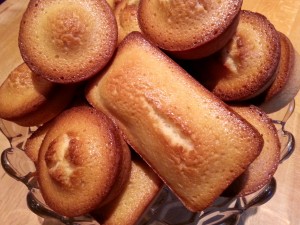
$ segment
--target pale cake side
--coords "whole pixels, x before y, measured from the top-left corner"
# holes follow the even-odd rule
[[[98,211],[93,211],[92,214],[100,224],[105,225],[131,225],[135,224],[140,218],[147,208],[151,203],[159,192],[161,188],[163,183],[154,171],[140,158],[134,155],[132,158],[132,167],[130,175],[128,182],[119,196],[114,200],[105,206],[98,209]]]
[[[39,150],[46,134],[48,131],[49,127],[51,124],[51,122],[44,124],[39,127],[38,128],[37,130],[33,132],[31,136],[27,139],[24,147],[24,151],[27,156],[35,163],[33,164],[37,164],[38,160]]]
[[[137,16],[138,12],[138,6],[140,1],[138,0],[122,0],[116,7],[114,13],[114,14],[116,18],[118,29],[118,43],[120,43],[130,32],[135,31],[140,31],[140,29]]]
[[[291,102],[296,95],[299,91],[300,87],[300,57],[298,52],[294,49],[293,45],[288,37],[284,33],[279,32],[281,43],[281,53],[279,65],[276,75],[275,81],[272,84],[265,92],[258,96],[256,100],[258,106],[268,113],[272,113],[277,111],[281,109]]]

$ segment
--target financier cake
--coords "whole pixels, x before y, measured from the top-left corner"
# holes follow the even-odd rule
[[[215,1],[209,0],[205,1],[191,0],[187,1],[181,0],[141,0],[138,12],[138,20],[142,31],[146,36],[149,39],[159,47],[165,50],[176,57],[186,59],[193,59],[205,57],[221,49],[231,38],[235,32],[239,19],[239,15],[241,8],[242,0],[227,0]]]
[[[89,106],[80,106],[70,108],[62,113],[53,120],[42,142],[39,152],[37,166],[38,181],[42,195],[47,205],[55,211],[62,215],[70,217],[79,216],[88,213],[103,204],[107,203],[107,199],[111,200],[118,195],[128,180],[131,166],[130,153],[129,149],[121,137],[120,133],[113,122],[104,114]]]
[[[168,57],[159,49],[146,40],[140,32],[133,32],[128,35],[119,46],[116,54],[109,67],[89,82],[86,92],[87,99],[95,108],[104,112],[114,120],[124,135],[125,139],[132,147],[150,166],[182,201],[186,207],[192,211],[200,211],[209,206],[226,188],[235,178],[239,176],[258,155],[263,147],[263,139],[256,129],[232,110],[214,95],[202,86],[177,64]]]
[[[267,115],[266,113],[259,108],[252,105],[250,106],[240,106],[236,105],[231,108],[238,113],[244,118],[252,124],[261,134],[264,140],[264,146],[260,154],[250,165],[245,172],[234,181],[229,187],[226,191],[227,195],[234,196],[245,196],[259,190],[268,183],[269,183],[276,171],[279,164],[280,158],[280,151],[281,147],[277,131],[271,119]]]
[[[16,67],[8,76],[0,87],[0,118],[14,122],[22,126],[36,126],[45,123],[53,118],[65,108],[71,102],[74,93],[76,89],[76,85],[63,85],[55,84],[39,76],[30,70],[28,66],[24,63]]]
[[[268,89],[258,96],[253,103],[256,104],[267,113],[271,113],[275,112],[279,110],[288,104],[296,96],[299,91],[300,87],[300,57],[298,52],[296,52],[289,38],[283,33],[279,32],[281,43],[281,52],[279,66],[277,71],[275,80]]]
[[[117,42],[117,25],[111,8],[105,0],[86,0],[82,1],[72,0],[50,0],[46,1],[40,0],[31,0],[24,14],[20,25],[19,36],[19,46],[21,54],[24,60],[33,71],[38,74],[51,81],[59,83],[72,83],[84,80],[94,75],[102,69],[110,59],[114,52]]]
[[[132,167],[129,179],[126,185],[121,193],[117,198],[98,210],[91,213],[95,218],[101,225],[133,225],[137,223],[141,216],[154,199],[161,189],[163,183],[156,173],[139,157],[133,154],[132,161]]]
[[[236,33],[228,44],[216,54],[201,61],[191,62],[192,72],[195,77],[206,87],[213,93],[224,101],[240,101],[252,98],[258,95],[271,85],[275,78],[280,58],[280,39],[278,33],[273,25],[266,17],[261,14],[242,9]]]

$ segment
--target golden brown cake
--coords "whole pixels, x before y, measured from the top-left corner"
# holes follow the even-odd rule
[[[123,189],[124,186],[128,179],[128,171],[130,171],[131,167],[131,157],[130,152],[128,148],[128,146],[122,138],[121,138],[123,154],[122,152],[122,160],[118,177],[116,181],[111,189],[107,198],[98,206],[97,207],[104,205],[112,200],[118,196]],[[39,151],[43,141],[47,133],[49,128],[52,124],[51,121],[39,127],[27,140],[25,144],[24,151],[29,158],[36,164],[37,164],[38,160]]]
[[[112,118],[123,132],[125,139],[133,148],[159,175],[184,204],[189,209],[193,211],[201,211],[213,202],[235,178],[239,176],[256,157],[262,149],[263,141],[257,130],[196,81],[179,66],[156,47],[148,42],[139,32],[133,32],[127,36],[120,45],[113,61],[107,69],[89,83],[86,92],[87,99],[96,109],[101,110]]]
[[[60,214],[71,217],[85,214],[93,210],[101,204],[108,198],[110,194],[114,194],[117,189],[113,189],[114,185],[118,180],[121,172],[124,180],[129,179],[130,169],[130,160],[125,161],[129,164],[129,166],[124,164],[124,160],[127,156],[124,153],[129,151],[128,146],[122,144],[122,139],[119,131],[111,120],[101,112],[89,106],[79,106],[70,108],[51,121],[52,124],[46,134],[40,148],[37,166],[38,180],[42,195],[47,205]],[[120,182],[123,186],[126,182]],[[122,171],[126,168],[126,172]]]
[[[275,73],[279,64],[280,52],[280,41],[278,33],[268,19],[263,15],[249,11],[241,10],[240,21],[237,28],[237,31],[230,42],[220,51],[214,55],[201,61],[191,63],[192,73],[200,82],[217,96],[225,101],[239,101],[249,99],[258,95],[268,88],[275,79]]]
[[[19,38],[19,46],[21,54],[24,60],[33,71],[38,74],[51,81],[59,83],[72,83],[84,80],[94,75],[104,67],[110,59],[116,47],[117,41],[117,28],[115,18],[109,4],[104,0],[99,0],[95,1],[91,0],[80,1],[74,0],[50,0],[46,1],[38,0],[31,0],[24,14],[20,25]]]
[[[137,17],[138,5],[140,1],[138,0],[123,0],[116,6],[115,11],[115,15],[118,27],[118,43],[120,43],[130,32],[135,31],[140,31],[140,30]]]
[[[71,101],[74,93],[76,89],[76,85],[62,85],[54,84],[32,72],[26,64],[22,63],[11,72],[3,83],[0,88],[0,118],[12,121],[23,126],[37,126],[50,120],[63,110]]]
[[[296,96],[299,91],[300,87],[300,57],[298,52],[296,52],[291,42],[287,36],[283,33],[279,32],[281,43],[281,53],[279,65],[276,75],[275,81],[272,84],[266,91],[257,97],[258,106],[263,109],[267,113],[271,113],[275,112],[279,110],[288,104]]]
[[[76,86],[72,85],[61,85],[63,86],[58,86],[53,95],[49,96],[49,98],[47,102],[39,107],[37,110],[29,114],[22,117],[23,118],[14,119],[13,121],[18,124],[24,126],[37,126],[45,123],[51,120],[52,119],[64,110],[69,105],[73,98],[74,94],[76,90]]]
[[[153,200],[160,190],[162,186],[162,182],[158,176],[154,172],[143,160],[138,157],[134,155],[132,159],[132,167],[130,177],[124,189],[120,195],[113,201],[107,205],[101,208],[96,212],[91,213],[97,220],[101,225],[134,225],[138,220],[149,205]]]
[[[188,1],[178,0],[141,0],[138,13],[138,18],[141,29],[145,35],[159,47],[169,52],[178,58],[191,59],[201,58],[209,55],[221,49],[231,38],[235,32],[239,19],[239,13],[241,9],[242,0],[202,1],[192,0]]]
[[[269,183],[275,172],[278,166],[280,158],[280,143],[277,131],[271,119],[262,110],[257,107],[253,106],[232,106],[233,110],[237,112],[254,126],[255,126],[262,136],[264,140],[264,146],[262,151],[258,157],[253,161],[245,172],[232,183],[226,191],[227,195],[236,196],[244,196],[253,193]]]
[[[5,119],[16,118],[29,113],[33,111],[47,100],[47,96],[49,96],[53,90],[54,84],[40,77],[35,74],[29,69],[25,63],[23,63],[16,67],[8,76],[3,83],[0,88],[0,117]]]
[[[51,123],[52,122],[48,122],[48,123],[42,125],[35,131],[33,133],[27,140],[24,147],[24,151],[29,158],[36,164],[37,164],[38,160],[39,150],[42,143]]]

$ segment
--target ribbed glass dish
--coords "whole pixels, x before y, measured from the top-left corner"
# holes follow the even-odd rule
[[[242,215],[251,207],[256,207],[263,204],[273,197],[276,191],[276,182],[274,177],[268,184],[258,191],[245,197],[227,198],[219,197],[212,206],[201,212],[195,213],[189,212],[165,185],[160,192],[146,210],[136,225],[211,225],[215,224],[234,225],[238,224]],[[81,217],[71,218],[59,215],[48,207],[43,200],[38,185],[35,174],[35,167],[32,161],[26,155],[23,150],[25,142],[36,128],[30,127],[22,127],[10,122],[4,120],[0,120],[0,128],[2,132],[7,138],[11,146],[3,151],[1,157],[1,164],[4,169],[11,177],[27,186],[28,190],[27,199],[27,204],[30,210],[44,220],[43,224],[48,224],[44,221],[51,221],[51,224],[76,224],[80,225],[89,224],[98,224],[89,214]],[[281,144],[281,163],[290,157],[294,149],[295,141],[292,133],[285,129],[285,124],[293,113],[295,106],[294,99],[288,106],[281,110],[282,118],[272,119],[277,128]]]

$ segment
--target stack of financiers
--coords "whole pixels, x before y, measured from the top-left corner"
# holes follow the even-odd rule
[[[298,55],[288,37],[275,29],[274,25],[263,15],[242,9],[242,0],[206,1],[202,3],[195,0],[186,1],[134,0],[97,1],[55,0],[31,0],[20,24],[19,47],[23,62],[10,73],[0,88],[0,118],[11,121],[23,126],[38,126],[25,144],[25,153],[35,164],[37,170],[36,174],[41,191],[47,205],[59,214],[69,217],[91,214],[100,224],[113,225],[134,225],[158,194],[162,186],[166,184],[190,212],[201,211],[208,207],[220,196],[245,196],[258,190],[269,182],[278,167],[280,156],[280,144],[276,128],[267,114],[283,108],[294,98],[300,88]]]

